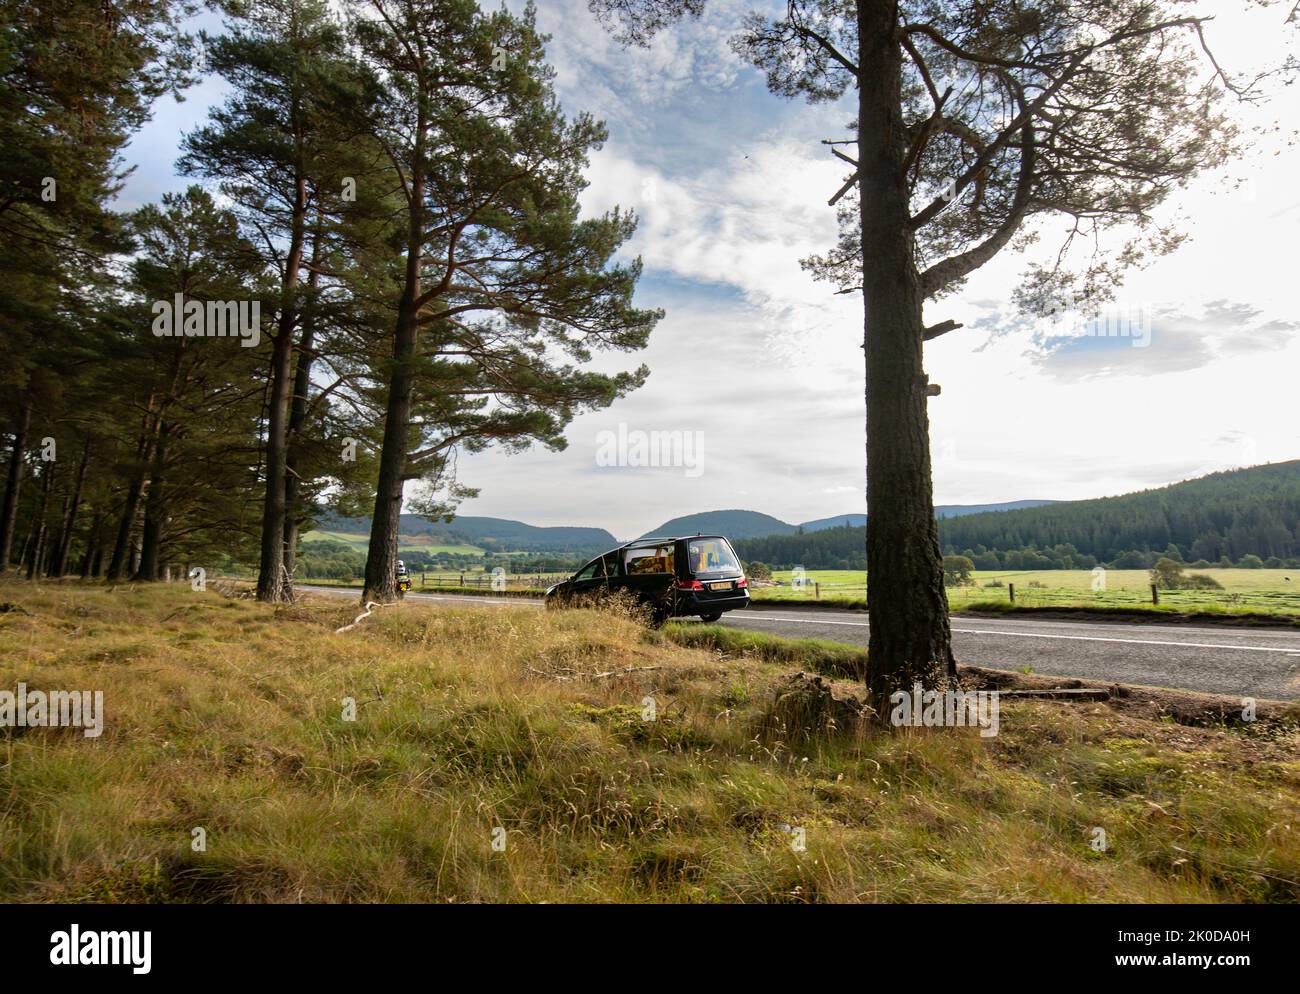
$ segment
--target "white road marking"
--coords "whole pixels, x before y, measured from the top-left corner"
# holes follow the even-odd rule
[[[975,629],[953,628],[953,633],[1065,640],[1075,640],[1118,643],[1268,652],[1281,654],[1300,655],[1300,650],[1286,649],[1269,646],[1258,646],[1119,638]],[[732,615],[733,621],[745,618],[752,620],[860,627],[868,627],[866,622],[837,621],[828,619],[778,617],[748,614]]]
[[[970,615],[954,614],[952,620],[967,623],[981,623],[996,624],[999,620],[1022,624],[1029,624],[1041,629],[1086,627],[1090,629],[1128,631],[1140,626],[1143,632],[1216,635],[1224,633],[1223,627],[1157,625],[1146,622],[1113,623],[1090,620],[1080,621],[1047,620],[1040,617],[1026,616],[1005,619],[981,618]],[[1272,629],[1243,627],[1236,630],[1255,638],[1280,638],[1294,640],[1300,639],[1300,630],[1293,628]],[[805,614],[801,616],[791,610],[790,615],[811,621],[820,620],[819,616]],[[747,609],[745,616],[755,616]],[[781,617],[786,618],[786,611],[781,611]]]

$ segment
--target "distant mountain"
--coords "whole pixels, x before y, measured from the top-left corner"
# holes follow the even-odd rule
[[[830,528],[849,526],[856,527],[865,525],[866,514],[842,514],[836,516],[812,520],[804,523],[800,526],[807,532],[818,531]]]
[[[1300,460],[1217,473],[1155,489],[1119,496],[1076,501],[1027,501],[1001,505],[940,508],[939,536],[944,553],[970,555],[978,569],[1090,569],[1099,563],[1118,568],[1149,568],[1160,555],[1180,556],[1185,562],[1237,563],[1254,556],[1253,564],[1300,565]],[[813,528],[810,521],[799,535],[788,531],[738,539],[737,550],[742,558],[782,568],[796,563],[811,568],[861,569],[865,567],[865,528],[840,518],[827,527]]]
[[[735,539],[782,534],[792,534],[797,530],[794,526],[769,515],[749,510],[732,509],[696,513],[671,519],[659,527],[640,536],[686,536],[698,534],[719,534]]]
[[[1026,509],[1061,503],[1061,501],[1036,499],[1028,499],[998,503],[963,505],[936,505],[936,515],[938,519],[958,517],[972,514]]]
[[[462,535],[454,531],[453,527],[443,522],[433,522],[416,515],[404,514],[400,516],[399,533],[404,538],[417,537],[433,539],[444,544],[472,544]],[[321,531],[351,534],[368,534],[371,527],[371,520],[369,516],[347,517],[323,510],[316,518],[316,529]]]
[[[619,544],[613,535],[602,528],[557,526],[536,526],[513,520],[490,517],[457,516],[450,522],[434,522],[416,515],[402,514],[398,531],[402,537],[429,537],[449,545],[460,544],[478,546],[491,551],[564,552],[595,555]],[[346,518],[326,512],[318,519],[317,528],[322,531],[367,534],[371,526],[370,517]]]
[[[1049,500],[1028,499],[998,503],[963,505],[937,505],[935,509],[937,518],[941,519],[991,511],[1012,510],[1042,506],[1057,502]],[[862,527],[866,521],[866,513],[846,514],[804,522],[800,526],[806,533],[836,527]]]
[[[447,526],[468,539],[471,543],[491,549],[536,551],[593,550],[593,554],[605,551],[619,544],[611,533],[602,528],[567,526],[536,526],[513,520],[490,517],[456,516]]]
[[[760,512],[733,509],[697,513],[674,518],[642,536],[689,535],[700,533],[717,533],[736,539],[795,534],[801,529],[807,533],[837,527],[859,527],[865,524],[866,514],[844,514],[809,521],[794,525]],[[968,505],[942,505],[935,507],[938,518],[944,518],[998,510],[1012,510],[1047,505],[1054,501],[1030,499],[1000,503]]]

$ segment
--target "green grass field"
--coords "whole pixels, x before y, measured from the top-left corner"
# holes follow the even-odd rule
[[[997,736],[982,739],[974,729],[830,727],[790,687],[796,670],[853,671],[863,656],[861,648],[784,641],[696,625],[652,631],[617,613],[392,605],[340,635],[358,608],[324,596],[277,609],[217,588],[196,594],[187,585],[0,582],[0,688],[104,690],[102,735],[87,739],[78,728],[0,727],[0,902],[799,902],[1295,902],[1300,899],[1300,744],[1290,710],[1248,726],[1178,720],[1146,705],[1007,700]],[[1096,826],[1107,833],[1104,852],[1093,849]]]
[[[947,589],[953,610],[984,602],[1010,602],[1010,584],[1014,584],[1016,605],[1026,607],[1076,607],[1125,608],[1151,606],[1149,573],[1145,570],[1106,570],[1104,590],[1093,591],[1094,573],[1084,570],[1041,571],[976,571],[973,584]],[[1223,586],[1223,590],[1160,590],[1160,607],[1180,611],[1242,612],[1300,615],[1300,570],[1238,569],[1214,568],[1187,572],[1211,576]],[[790,586],[792,571],[778,571],[772,575],[784,585],[773,587],[756,587],[751,594],[757,601],[796,601],[817,599],[859,604],[865,597],[865,574],[857,571],[810,570],[805,573],[808,585],[802,592]]]
[[[468,545],[453,545],[439,544],[420,536],[408,536],[399,538],[399,551],[420,551],[432,554],[443,553],[458,555],[483,555],[484,548]],[[324,531],[310,531],[301,538],[303,542],[322,541],[330,541],[343,543],[364,553],[368,548],[369,536],[365,534]]]

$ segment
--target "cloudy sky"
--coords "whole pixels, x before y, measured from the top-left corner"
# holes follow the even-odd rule
[[[642,256],[645,272],[636,303],[668,312],[642,355],[602,357],[597,365],[610,370],[647,363],[652,373],[645,387],[606,409],[573,421],[565,452],[484,453],[460,459],[460,480],[482,492],[461,511],[548,525],[593,525],[632,538],[681,513],[732,507],[756,509],[792,522],[864,510],[863,371],[860,304],[801,273],[798,259],[826,249],[835,239],[834,211],[825,205],[845,174],[819,141],[841,136],[851,109],[786,101],[767,93],[760,75],[730,52],[727,41],[743,12],[762,6],[761,0],[711,0],[705,17],[663,33],[648,50],[626,50],[611,41],[580,0],[538,0],[538,18],[566,111],[586,110],[608,122],[610,140],[592,159],[584,207],[597,213],[617,204],[637,210],[641,225],[626,254]],[[1010,298],[1028,257],[1005,253],[974,275],[960,294],[927,307],[926,323],[952,318],[966,326],[927,345],[927,372],[944,390],[931,404],[936,503],[979,503],[1030,498],[1074,499],[1130,492],[1232,467],[1300,458],[1300,298],[1296,295],[1300,225],[1300,151],[1280,137],[1261,141],[1230,172],[1204,176],[1168,206],[1192,237],[1178,251],[1128,279],[1116,305],[1139,332],[1128,338],[1077,337],[1067,327],[1017,319]],[[224,91],[220,81],[206,80],[180,104],[164,101],[126,153],[135,170],[120,203],[128,208],[185,185],[172,171],[178,137],[198,123]],[[1211,38],[1222,63],[1244,69],[1281,57],[1282,45],[1300,43],[1275,11],[1229,14],[1219,2]],[[691,466],[610,466],[611,439],[652,432],[689,432]],[[1297,123],[1294,89],[1245,120]]]

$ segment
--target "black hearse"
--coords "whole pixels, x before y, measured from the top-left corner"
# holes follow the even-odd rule
[[[549,587],[544,598],[548,607],[582,606],[611,594],[625,592],[650,608],[652,621],[658,624],[670,617],[697,616],[707,622],[716,621],[724,612],[746,607],[749,602],[748,583],[737,555],[725,537],[699,535],[691,537],[654,537],[635,540],[594,559],[568,579]]]

